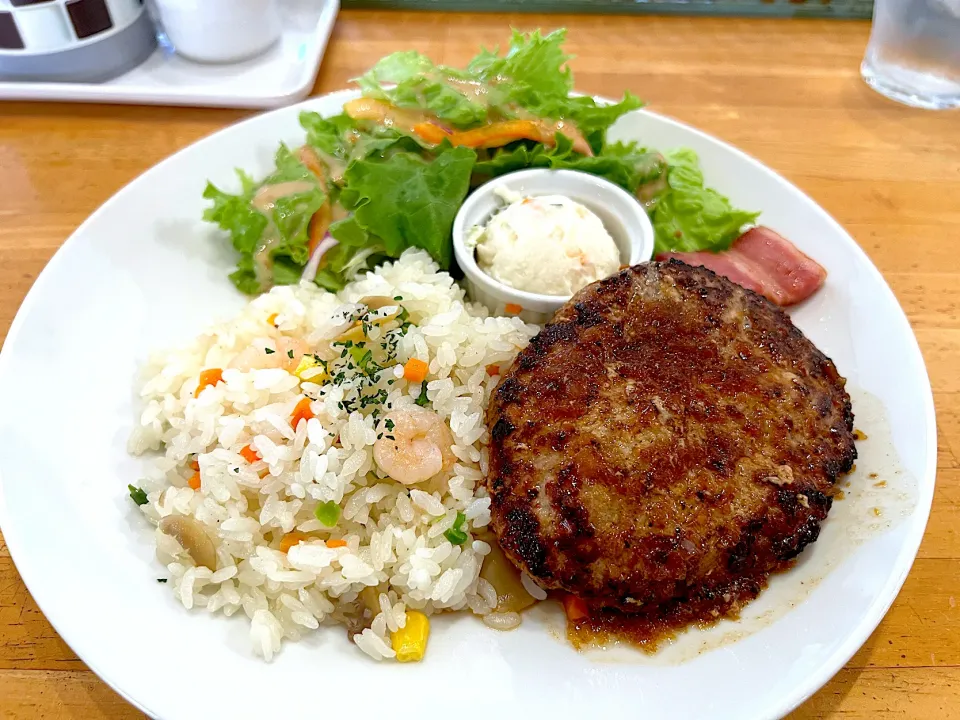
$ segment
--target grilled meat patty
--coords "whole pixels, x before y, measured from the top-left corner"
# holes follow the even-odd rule
[[[519,356],[496,388],[486,417],[492,440],[487,484],[492,498],[492,525],[507,556],[544,586],[577,594],[594,607],[651,613],[677,603],[754,597],[772,571],[782,568],[816,538],[831,506],[834,481],[850,469],[856,456],[850,400],[835,366],[771,302],[707,270],[675,261],[643,263],[586,287],[567,303]]]

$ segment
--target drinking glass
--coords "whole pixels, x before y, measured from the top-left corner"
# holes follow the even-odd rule
[[[864,80],[875,90],[892,99],[912,106],[929,109],[960,108],[960,0],[875,0],[872,32],[861,70]]]

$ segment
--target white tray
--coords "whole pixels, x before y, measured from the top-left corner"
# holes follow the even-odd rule
[[[281,40],[263,55],[243,62],[223,65],[202,64],[183,59],[161,46],[144,63],[125,74],[103,84],[0,81],[0,100],[33,100],[261,108],[285,105],[306,97],[312,87],[339,9],[339,0],[280,0],[283,29]]]

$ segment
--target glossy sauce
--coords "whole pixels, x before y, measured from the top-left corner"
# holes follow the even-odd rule
[[[481,83],[474,81],[463,80],[452,77],[444,77],[444,81],[472,101],[489,108],[490,103],[489,92],[487,87]]]
[[[315,189],[315,185],[306,181],[292,181],[270,185],[266,185],[258,190],[251,202],[251,206],[259,212],[269,217],[279,200],[289,196],[309,192]]]
[[[346,162],[319,149],[315,149],[316,154],[326,167],[329,173],[329,178],[331,182],[338,185],[342,183],[347,164]]]
[[[281,241],[273,219],[273,211],[280,200],[290,196],[312,191],[316,188],[315,184],[305,181],[291,181],[261,187],[251,200],[251,206],[267,218],[268,224],[261,237],[260,242],[254,254],[254,265],[258,281],[264,285],[269,285],[271,259],[269,252]]]
[[[737,620],[742,606],[755,598],[766,587],[766,581],[762,579],[758,582],[747,582],[708,601],[678,603],[663,611],[652,614],[631,615],[614,610],[595,611],[587,618],[576,621],[567,620],[567,638],[576,649],[625,644],[647,653],[655,653],[663,642],[672,640],[681,632],[690,627],[707,628],[723,619]]]

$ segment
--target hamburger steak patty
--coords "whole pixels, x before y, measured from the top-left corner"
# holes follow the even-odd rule
[[[832,488],[837,476],[850,470],[856,455],[850,399],[835,367],[773,303],[703,268],[672,261],[637,265],[583,289],[567,303],[522,352],[496,388],[486,418],[492,436],[488,486],[492,501],[492,525],[507,556],[546,588],[561,589],[583,598],[592,607],[651,613],[682,603],[756,596],[770,572],[782,568],[816,538],[832,503]]]

